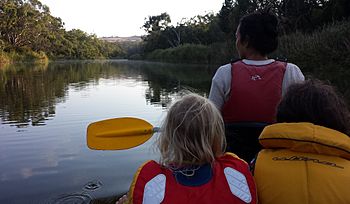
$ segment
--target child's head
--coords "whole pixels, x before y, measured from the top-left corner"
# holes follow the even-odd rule
[[[222,119],[221,114],[213,104],[207,99],[196,94],[188,94],[171,106],[163,125],[159,138],[158,143],[161,155],[161,163],[167,166],[172,165],[180,166],[191,165],[199,165],[213,162],[215,158],[223,154],[226,144],[223,119]]]
[[[348,108],[343,98],[339,95],[337,93],[332,86],[325,84],[318,80],[313,79],[305,81],[304,83],[291,85],[278,107],[277,116],[277,122],[309,122],[336,130],[344,133],[350,135],[350,116]]]
[[[246,52],[253,50],[259,54],[265,56],[270,53],[276,50],[278,45],[278,37],[277,26],[278,22],[277,17],[272,14],[265,12],[256,12],[245,16],[240,19],[240,22],[236,32],[236,47],[239,54],[241,58],[245,58],[247,54]]]

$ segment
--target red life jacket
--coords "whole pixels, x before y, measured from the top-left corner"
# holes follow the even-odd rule
[[[287,63],[278,61],[275,61],[266,65],[248,65],[240,61],[232,63],[231,70],[232,79],[231,82],[231,89],[229,98],[225,103],[222,109],[222,113],[225,123],[240,122],[258,122],[271,123],[275,122],[276,108],[282,97],[282,83]]]
[[[147,203],[175,203],[188,204],[193,203],[210,204],[214,203],[221,204],[229,203],[234,204],[252,203],[253,204],[257,203],[256,194],[255,183],[246,163],[240,159],[235,155],[231,153],[226,153],[225,155],[217,159],[214,163],[212,169],[213,174],[210,180],[204,184],[197,186],[186,186],[178,183],[172,171],[167,168],[163,167],[154,161],[147,162],[139,168],[138,172],[135,176],[129,192],[130,198],[130,203],[136,204]]]

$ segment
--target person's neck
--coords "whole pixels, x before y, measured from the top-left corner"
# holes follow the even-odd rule
[[[250,50],[247,54],[246,52],[246,55],[244,59],[251,60],[255,60],[257,61],[266,60],[268,59],[267,55],[262,55],[254,50]]]
[[[259,54],[252,54],[247,56],[246,55],[245,59],[250,60],[254,60],[259,61],[266,60],[269,58],[267,56],[263,56]]]

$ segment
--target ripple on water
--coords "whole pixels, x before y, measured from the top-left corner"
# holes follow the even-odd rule
[[[92,200],[91,196],[87,194],[81,194],[77,193],[75,194],[71,194],[63,195],[59,197],[55,200],[54,200],[53,204],[73,204],[71,203],[78,204],[89,204]]]
[[[91,191],[99,189],[101,186],[102,188],[102,182],[98,180],[93,180],[95,181],[91,181],[86,184],[85,183],[84,189],[87,190]]]

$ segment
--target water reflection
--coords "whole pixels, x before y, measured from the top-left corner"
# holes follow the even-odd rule
[[[157,127],[162,120],[167,104],[173,100],[179,90],[190,89],[205,96],[209,89],[212,72],[206,66],[174,65],[169,64],[119,61],[52,62],[47,66],[25,64],[12,66],[0,70],[0,160],[2,164],[0,171],[0,203],[73,203],[88,203],[93,199],[108,197],[121,194],[127,191],[134,173],[145,160],[157,159],[157,153],[151,151],[153,138],[140,146],[129,150],[119,151],[92,151],[86,147],[86,126],[92,122],[108,118],[123,117],[138,117],[146,120]]]
[[[56,87],[60,84],[48,84],[53,81],[43,74],[48,72],[45,68],[38,65],[35,65],[27,69],[27,65],[17,65],[16,68],[12,67],[8,67],[0,72],[0,116],[5,123],[15,124],[19,127],[26,127],[30,122],[33,126],[38,125],[42,125],[44,120],[48,119],[54,115],[56,100],[60,100],[64,95],[64,91],[58,92],[51,87]]]
[[[24,64],[10,66],[0,70],[0,138],[0,203],[62,203],[88,203],[93,199],[123,194],[128,189],[133,175],[136,170],[145,160],[157,158],[157,154],[150,150],[155,136],[141,146],[126,151],[92,151],[87,148],[85,138],[87,125],[94,121],[115,117],[141,117],[157,127],[162,120],[166,107],[174,98],[180,90],[189,89],[204,96],[208,94],[212,76],[218,66],[190,65],[179,65],[159,63],[124,61],[71,61],[51,63],[47,66]],[[341,91],[349,96],[349,84],[348,80],[350,73],[343,72],[320,75],[338,86]]]
[[[49,65],[27,64],[20,64],[12,65],[0,70],[0,117],[4,124],[9,124],[14,125],[20,128],[30,125],[35,126],[45,125],[46,121],[52,119],[55,115],[55,105],[66,101],[67,89],[71,88],[78,91],[83,90],[88,86],[92,84],[98,86],[100,79],[132,79],[147,82],[148,88],[144,96],[149,104],[165,107],[171,100],[172,95],[182,89],[188,89],[206,96],[209,89],[211,77],[213,70],[206,66],[201,66],[179,65],[159,63],[132,62],[128,61],[82,61],[72,62],[66,62],[50,63]]]

